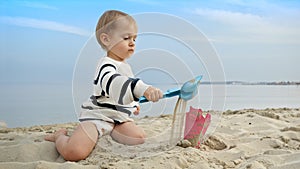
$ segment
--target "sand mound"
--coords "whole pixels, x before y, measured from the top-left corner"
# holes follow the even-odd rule
[[[0,169],[71,169],[110,168],[146,168],[188,168],[195,169],[202,168],[206,169],[211,168],[268,168],[272,169],[285,168],[296,168],[300,166],[300,113],[299,109],[292,109],[284,108],[282,109],[268,109],[260,110],[248,109],[236,111],[228,111],[224,112],[221,122],[215,132],[206,139],[199,149],[186,146],[187,148],[176,146],[170,147],[166,147],[164,143],[159,146],[151,144],[151,136],[160,135],[162,139],[164,135],[163,130],[171,126],[165,125],[172,120],[172,116],[150,117],[138,120],[137,124],[142,126],[148,134],[149,138],[143,146],[127,146],[121,145],[115,142],[108,136],[100,139],[94,150],[87,159],[77,162],[67,162],[58,154],[53,143],[44,141],[43,136],[63,127],[70,130],[74,129],[77,123],[63,124],[10,129],[6,128],[0,128]],[[150,121],[151,125],[146,124]]]

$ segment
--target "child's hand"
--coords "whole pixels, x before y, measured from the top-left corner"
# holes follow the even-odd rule
[[[138,109],[134,112],[132,113],[135,115],[139,115],[140,111],[140,106],[136,106],[136,109]]]
[[[145,96],[147,100],[151,101],[156,102],[163,97],[163,94],[161,90],[157,88],[150,86],[150,88],[149,86],[145,92],[144,91],[144,96]]]

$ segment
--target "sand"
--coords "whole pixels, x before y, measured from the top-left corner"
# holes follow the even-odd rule
[[[61,128],[68,128],[71,132],[78,123],[73,123],[52,125],[36,126],[25,128],[7,128],[3,125],[0,129],[0,169],[69,169],[120,168],[135,168],[139,169],[144,168],[153,168],[157,169],[174,168],[189,168],[194,169],[205,168],[245,168],[249,169],[266,168],[274,169],[281,168],[299,168],[300,164],[300,109],[280,108],[282,109],[266,109],[262,110],[248,109],[222,112],[223,116],[217,128],[201,145],[200,149],[189,147],[184,148],[179,146],[166,146],[165,137],[166,132],[172,119],[172,115],[166,115],[158,117],[148,117],[137,120],[137,124],[142,126],[148,134],[149,138],[144,145],[136,146],[126,146],[116,143],[108,136],[99,139],[98,143],[94,150],[87,159],[76,162],[69,162],[64,160],[57,152],[53,143],[45,141],[42,139],[47,133],[51,133]]]

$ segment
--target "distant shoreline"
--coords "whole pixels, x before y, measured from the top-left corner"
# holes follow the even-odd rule
[[[233,81],[217,82],[213,82],[203,81],[205,82],[200,82],[201,85],[274,85],[281,86],[292,85],[296,86],[300,85],[300,82],[287,81],[273,82],[251,82],[237,81]],[[151,83],[151,85],[183,85],[183,83]]]
[[[201,84],[208,84],[208,85],[213,84],[217,84],[234,85],[298,85],[296,86],[300,85],[300,82],[283,81],[279,82],[251,82],[235,81],[228,81],[224,82],[201,82]]]

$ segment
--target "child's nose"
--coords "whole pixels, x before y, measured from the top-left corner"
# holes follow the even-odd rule
[[[131,47],[135,46],[135,42],[132,38],[129,43],[129,46],[133,46]]]

